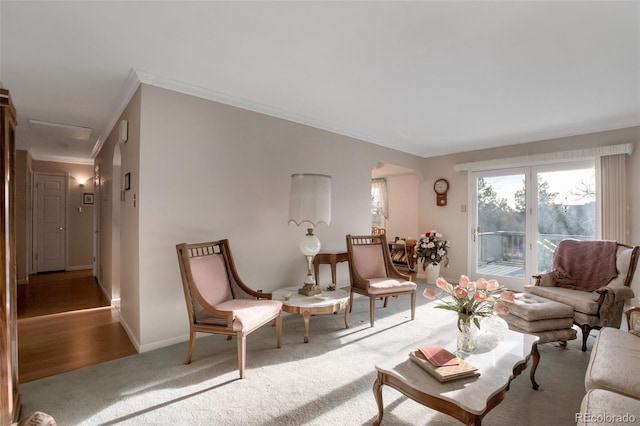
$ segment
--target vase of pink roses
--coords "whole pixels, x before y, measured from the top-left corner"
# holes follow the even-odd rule
[[[503,315],[508,314],[508,308],[502,301],[514,302],[514,293],[504,288],[495,280],[487,280],[480,278],[474,282],[465,275],[461,275],[457,286],[454,286],[441,277],[436,280],[436,285],[444,294],[445,298],[440,299],[442,303],[434,307],[454,311],[458,314],[457,324],[458,332],[457,345],[458,351],[465,353],[471,353],[475,351],[477,343],[477,331],[480,327],[480,318],[491,316],[495,313]],[[424,290],[423,296],[434,300],[438,295],[431,287]]]

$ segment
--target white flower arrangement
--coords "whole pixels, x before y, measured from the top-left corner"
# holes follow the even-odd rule
[[[442,262],[446,268],[449,265],[448,250],[450,246],[450,242],[443,239],[441,234],[434,230],[426,233],[423,237],[421,237],[416,246],[416,252],[414,255],[417,259],[421,259],[423,263],[423,271],[427,268],[432,268]]]

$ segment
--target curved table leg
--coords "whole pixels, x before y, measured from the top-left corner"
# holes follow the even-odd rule
[[[307,343],[309,342],[309,325],[311,313],[307,310],[306,310],[302,312],[302,314],[304,322],[304,342]]]
[[[531,367],[530,376],[531,383],[534,390],[538,390],[539,386],[535,380],[535,376],[536,370],[540,360],[540,354],[538,350],[538,346],[536,342],[532,348],[533,362]]]
[[[378,375],[374,383],[373,387],[373,391],[374,395],[378,408],[378,418],[374,421],[373,426],[379,426],[382,420],[383,414],[382,388],[382,381],[380,375],[382,373],[378,373]]]

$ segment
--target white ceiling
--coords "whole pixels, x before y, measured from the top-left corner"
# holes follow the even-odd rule
[[[10,90],[19,116],[17,148],[30,149],[35,158],[90,161],[93,148],[109,133],[131,92],[136,77],[230,103],[354,137],[424,157],[640,125],[640,3],[636,2],[308,2],[102,2],[0,1],[0,82]],[[92,128],[89,141],[52,136],[30,127],[29,120]]]

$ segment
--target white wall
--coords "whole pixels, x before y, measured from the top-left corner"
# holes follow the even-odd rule
[[[389,216],[386,221],[385,226],[388,240],[393,241],[396,236],[403,239],[408,238],[417,239],[420,232],[424,232],[419,227],[419,211],[418,207],[419,201],[418,195],[421,181],[417,171],[416,173],[386,177],[387,185]]]
[[[175,251],[176,243],[206,241],[228,238],[239,271],[244,281],[253,287],[269,291],[288,285],[302,284],[307,269],[297,246],[306,230],[287,224],[290,175],[306,171],[332,175],[332,222],[330,226],[320,225],[316,232],[325,248],[345,248],[345,234],[370,232],[370,188],[371,170],[380,160],[416,169],[420,168],[421,158],[306,126],[143,84],[141,88],[139,172],[135,169],[136,153],[128,151],[131,140],[122,147],[122,172],[132,171],[132,193],[137,195],[138,204],[135,209],[128,198],[121,218],[123,235],[122,260],[123,274],[139,294],[125,294],[125,277],[122,283],[122,313],[135,344],[143,351],[185,340],[188,332],[187,316]],[[348,284],[348,269],[338,267],[338,283]],[[104,159],[112,157],[111,136],[103,148]],[[128,115],[130,131],[136,120]],[[135,219],[127,216],[139,214],[139,228]],[[138,316],[139,329],[132,323]]]
[[[121,210],[122,298],[122,316],[127,330],[140,352],[186,340],[188,324],[175,251],[175,244],[228,238],[241,276],[251,286],[268,292],[284,285],[302,284],[306,268],[297,246],[305,230],[287,224],[290,174],[302,172],[324,173],[333,176],[332,221],[330,226],[321,225],[316,231],[325,249],[345,248],[344,236],[349,233],[367,233],[370,228],[370,182],[372,169],[381,161],[419,170],[417,190],[399,191],[399,196],[405,204],[414,204],[417,228],[397,228],[393,232],[411,235],[435,228],[452,241],[450,268],[441,272],[446,278],[453,278],[467,271],[467,213],[460,210],[467,202],[467,174],[454,171],[454,164],[629,142],[638,143],[638,128],[628,129],[425,159],[302,125],[143,84],[121,117],[129,120],[130,141],[122,146],[122,173],[132,172],[132,188]],[[637,179],[640,154],[629,157],[632,241],[640,242],[636,209],[640,194],[631,179]],[[440,176],[449,180],[448,207],[436,207],[433,183]],[[96,159],[102,163],[112,162],[114,131]],[[348,271],[338,266],[338,285],[348,284]],[[108,263],[108,255],[101,251],[101,262]],[[100,239],[112,238],[106,229]],[[407,216],[406,224],[415,220]],[[138,205],[133,206],[133,194]]]
[[[133,194],[139,193],[139,156],[140,138],[141,90],[138,89],[117,121],[117,125],[106,140],[96,158],[96,164],[99,168],[100,176],[100,183],[97,189],[99,214],[99,277],[102,285],[111,296],[114,291],[114,282],[119,281],[120,285],[116,297],[120,297],[120,316],[121,322],[134,343],[138,348],[140,339],[140,307],[138,265],[138,219],[138,210],[133,205]],[[132,189],[125,192],[125,202],[113,197],[113,155],[116,144],[119,144],[122,158],[120,170],[121,174],[130,172],[132,176]],[[119,124],[121,120],[129,120],[128,140],[125,144],[118,141]],[[113,263],[112,250],[120,250],[120,266],[119,277],[113,276]],[[112,211],[115,207],[120,209],[120,229],[113,229],[112,224]],[[112,248],[113,232],[120,232],[120,247]],[[115,179],[116,185],[124,179]]]

